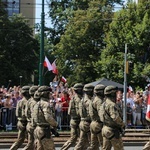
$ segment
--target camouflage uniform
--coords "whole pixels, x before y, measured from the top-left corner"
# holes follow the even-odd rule
[[[101,84],[95,86],[94,91],[95,95],[96,95],[92,103],[90,103],[89,109],[89,113],[92,121],[90,125],[91,136],[91,140],[90,147],[89,146],[88,150],[99,150],[100,145],[102,148],[103,142],[102,134],[101,132],[103,124],[100,120],[98,113],[100,111],[100,107],[102,104],[104,100],[104,90],[105,86]]]
[[[25,139],[26,135],[26,130],[27,120],[25,114],[25,109],[27,101],[29,98],[29,90],[30,86],[23,86],[21,92],[23,96],[23,98],[17,103],[16,112],[16,116],[18,120],[17,126],[18,130],[18,137],[16,142],[11,146],[10,150],[17,150],[23,143]]]
[[[142,150],[149,150],[150,148],[150,141],[148,141],[144,146]]]
[[[37,125],[34,131],[34,133],[36,140],[36,149],[39,150],[55,150],[54,142],[51,135],[50,126],[54,127],[55,128],[57,127],[57,123],[53,117],[53,113],[52,115],[51,110],[48,100],[49,101],[50,88],[47,86],[42,86],[38,88],[38,91],[40,95],[40,101],[34,106],[33,111],[33,122]]]
[[[111,150],[111,146],[113,146],[114,150],[124,150],[123,145],[122,137],[120,135],[123,130],[123,127],[125,126],[124,122],[123,124],[122,115],[119,108],[115,102],[116,102],[116,96],[117,88],[113,86],[107,86],[104,91],[106,98],[105,102],[103,103],[101,108],[101,112],[99,113],[101,121],[103,121],[102,135],[103,137],[103,150]]]
[[[76,142],[78,137],[79,137],[79,125],[80,121],[79,110],[79,103],[81,102],[82,96],[83,85],[80,83],[76,83],[73,88],[75,92],[75,96],[71,99],[69,104],[68,113],[69,114],[71,118],[70,123],[71,129],[71,133],[70,133],[71,135],[70,139],[62,146],[61,150],[66,150],[70,148],[71,146],[75,145]]]
[[[93,92],[94,86],[90,84],[86,84],[83,89],[84,93],[85,93],[84,97],[80,103],[79,104],[79,112],[81,119],[79,126],[80,130],[80,135],[79,140],[77,144],[74,149],[75,150],[80,150],[87,149],[89,147],[90,143],[90,126],[91,120],[89,114],[89,104],[91,103],[93,95]]]
[[[147,92],[149,93],[146,94],[147,98],[148,103],[149,102],[150,96],[150,84],[148,84],[147,87]],[[148,141],[144,146],[142,150],[150,150],[150,141]],[[149,123],[150,122],[149,118],[146,114],[146,119]],[[147,114],[149,111],[149,106],[147,109]]]
[[[34,94],[37,90],[39,87],[40,86],[33,86],[29,89],[29,93],[31,97],[27,102],[25,112],[26,117],[28,122],[26,128],[28,135],[28,141],[27,145],[22,149],[25,150],[29,150],[34,149],[34,131],[35,127],[32,123],[31,121],[33,109],[34,106],[37,102],[38,101],[34,99]]]

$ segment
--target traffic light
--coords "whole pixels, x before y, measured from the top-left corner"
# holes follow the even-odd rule
[[[131,73],[133,71],[134,67],[134,63],[133,62],[129,62],[128,65],[129,73]]]

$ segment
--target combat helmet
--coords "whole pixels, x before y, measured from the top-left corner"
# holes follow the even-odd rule
[[[29,90],[29,94],[32,96],[34,96],[34,93],[38,90],[39,86],[35,85],[33,86],[31,86]]]
[[[84,87],[82,83],[76,83],[73,87],[74,90],[83,90],[83,86]]]
[[[91,96],[92,98],[93,94],[94,86],[91,84],[86,84],[83,89],[83,92],[89,96]]]
[[[104,90],[104,94],[107,95],[112,95],[116,94],[116,93],[118,89],[118,87],[111,85],[107,86]]]
[[[104,90],[106,86],[102,84],[99,84],[95,86],[94,91],[95,94],[99,94],[97,93],[103,94],[104,92]]]
[[[29,93],[30,86],[23,86],[21,90],[21,94],[28,93]]]
[[[52,90],[49,86],[45,86],[44,84],[44,86],[40,86],[37,91],[39,92],[41,97],[45,98],[49,98],[49,95]]]
[[[83,94],[83,88],[85,86],[81,83],[77,83],[73,86],[73,90],[76,91],[74,92],[82,96]]]
[[[86,84],[83,89],[84,92],[93,92],[94,86],[91,84]]]

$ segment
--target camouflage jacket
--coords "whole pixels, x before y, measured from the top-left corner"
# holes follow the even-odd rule
[[[41,126],[50,126],[55,127],[57,126],[57,122],[56,121],[53,117],[53,115],[50,107],[49,102],[41,99],[40,101],[36,103],[33,109],[33,115],[32,113],[33,119],[34,124]]]
[[[81,96],[77,94],[75,94],[75,96],[71,99],[69,104],[68,113],[71,117],[71,119],[80,119],[79,110],[79,103],[81,102],[82,96]]]
[[[93,101],[89,104],[89,113],[91,120],[95,121],[100,122],[100,119],[98,113],[100,110],[99,111],[101,104],[102,106],[103,101],[100,97],[96,96]]]
[[[105,102],[103,104],[103,115],[104,119],[103,121],[104,125],[114,128],[120,128],[124,126],[124,124],[122,118],[122,114],[121,114],[119,109],[117,105],[117,104],[112,101],[110,100],[112,99],[107,98]]]
[[[25,113],[26,106],[27,100],[24,96],[17,104],[16,111],[16,116],[18,119],[18,120],[26,122],[27,120]]]
[[[91,99],[86,95],[85,95],[81,102],[79,104],[79,112],[81,119],[82,120],[86,121],[91,122],[91,119],[89,113],[89,106],[92,101],[92,99]]]
[[[34,105],[38,102],[37,101],[36,102],[32,96],[27,102],[26,104],[25,115],[27,119],[28,122],[32,122],[31,121],[33,110]]]

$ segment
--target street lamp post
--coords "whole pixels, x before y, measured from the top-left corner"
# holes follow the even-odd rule
[[[20,86],[21,88],[22,76],[19,76],[20,80]]]
[[[9,82],[7,88],[7,92],[9,89],[10,85],[12,81],[11,80],[7,81]]]
[[[44,5],[44,0],[42,0],[42,5],[41,20],[41,36],[40,40],[41,38],[40,47],[40,57],[39,72],[39,85],[43,85],[43,60],[44,56],[43,58],[44,54],[44,26],[45,20]]]
[[[124,59],[124,97],[123,95],[124,99],[124,104],[123,115],[123,119],[126,126],[127,124],[127,111],[126,104],[126,100],[127,86],[127,44],[125,44],[125,48]]]

